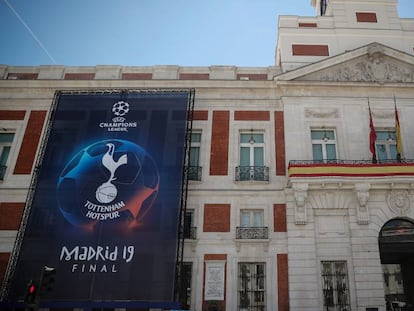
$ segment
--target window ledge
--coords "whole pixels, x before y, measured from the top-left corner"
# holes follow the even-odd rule
[[[190,246],[193,253],[194,252],[195,252],[197,244],[198,244],[198,240],[196,239],[184,239],[184,243],[186,246]]]
[[[268,251],[270,239],[235,239],[236,251],[239,253],[242,245],[253,244],[260,245],[260,243],[263,247],[263,251],[267,253]]]

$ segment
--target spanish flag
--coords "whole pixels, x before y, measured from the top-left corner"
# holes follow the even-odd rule
[[[376,155],[376,151],[375,144],[377,136],[376,133],[373,122],[371,110],[368,102],[369,112],[369,119],[370,125],[369,123],[370,129],[369,141],[370,143],[370,150],[372,154],[372,163],[377,163]]]
[[[397,110],[395,97],[394,96],[395,112],[395,125],[396,143],[397,157],[397,161],[401,161],[402,149],[402,143],[400,129],[400,125],[398,116],[398,112]]]

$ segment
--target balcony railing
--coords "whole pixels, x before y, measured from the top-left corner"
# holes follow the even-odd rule
[[[201,181],[202,173],[202,167],[198,166],[188,166],[188,179],[190,180]]]
[[[268,227],[236,227],[236,239],[268,239]]]
[[[196,240],[197,238],[197,227],[189,227],[184,229],[184,237],[185,239]]]
[[[290,160],[288,169],[289,177],[326,177],[330,176],[335,177],[372,177],[395,176],[414,176],[414,160],[410,159],[392,160],[378,160],[375,164],[370,160],[345,160],[335,159],[333,160]]]
[[[236,166],[235,180],[238,181],[269,181],[269,168],[265,166],[238,166],[237,168]]]
[[[0,165],[0,180],[3,180],[6,172],[7,166],[3,165]]]

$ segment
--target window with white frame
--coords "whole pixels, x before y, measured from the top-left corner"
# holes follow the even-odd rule
[[[240,133],[240,166],[264,166],[264,133],[259,133],[252,132],[248,133]]]
[[[346,261],[321,261],[322,284],[322,288],[324,308],[323,310],[332,311],[346,311],[350,310],[349,299],[348,275],[347,270],[347,266]]]
[[[0,133],[0,180],[3,180],[6,172],[7,164],[14,136],[14,133],[8,133],[2,132],[4,133]]]
[[[189,163],[189,179],[192,180],[201,180],[200,154],[201,142],[201,132],[197,131],[191,133],[191,142],[190,146]]]
[[[312,148],[313,160],[318,161],[324,162],[335,161],[337,158],[337,152],[335,131],[331,129],[311,129]]]
[[[236,239],[268,239],[268,228],[264,226],[264,210],[255,209],[251,210],[244,209],[240,211],[240,227],[236,227]]]
[[[247,180],[264,181],[268,181],[268,168],[264,166],[265,160],[264,152],[265,150],[264,133],[260,132],[255,132],[251,131],[249,132],[244,132],[240,133],[239,142],[240,153],[239,154],[239,167],[237,167],[236,176],[236,180]]]
[[[266,310],[266,272],[266,264],[262,262],[242,262],[238,264],[238,310],[243,311],[262,311]]]
[[[381,161],[396,159],[397,158],[396,141],[396,136],[395,131],[391,130],[379,130],[377,131],[376,132],[377,138],[375,143],[376,147],[377,160]]]
[[[240,213],[240,226],[243,227],[264,227],[264,219],[263,210],[241,210]]]

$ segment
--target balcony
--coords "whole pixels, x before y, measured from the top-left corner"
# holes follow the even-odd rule
[[[288,171],[289,178],[307,178],[330,177],[339,177],[337,178],[347,177],[364,178],[371,177],[414,176],[414,160],[404,159],[399,161],[395,160],[377,161],[379,162],[373,164],[371,160],[338,160],[319,161],[313,160],[292,160],[289,162]]]
[[[269,180],[269,168],[265,166],[238,166],[237,168],[236,166],[235,180],[238,181],[264,181],[268,182]]]
[[[268,227],[236,227],[236,239],[244,239],[248,240],[257,239],[268,239]]]
[[[400,161],[394,160],[380,161],[373,163],[369,160],[342,160],[316,161],[309,160],[301,161],[290,161],[288,168],[288,186],[292,191],[295,202],[295,223],[299,225],[308,223],[307,208],[310,204],[315,209],[327,207],[346,208],[346,203],[350,194],[341,190],[353,191],[358,204],[356,206],[357,211],[356,215],[358,224],[368,224],[371,217],[367,203],[370,196],[370,189],[381,189],[386,190],[389,207],[399,215],[405,215],[410,208],[409,191],[412,187],[414,174],[414,160],[401,159]],[[318,190],[310,195],[309,191]],[[339,190],[333,192],[328,190]]]
[[[0,165],[0,180],[3,180],[6,172],[7,166],[3,165]]]
[[[202,167],[198,166],[188,166],[188,180],[201,181],[202,173]]]
[[[197,238],[197,227],[187,227],[189,228],[184,228],[184,238],[187,239],[192,240],[196,240]]]

